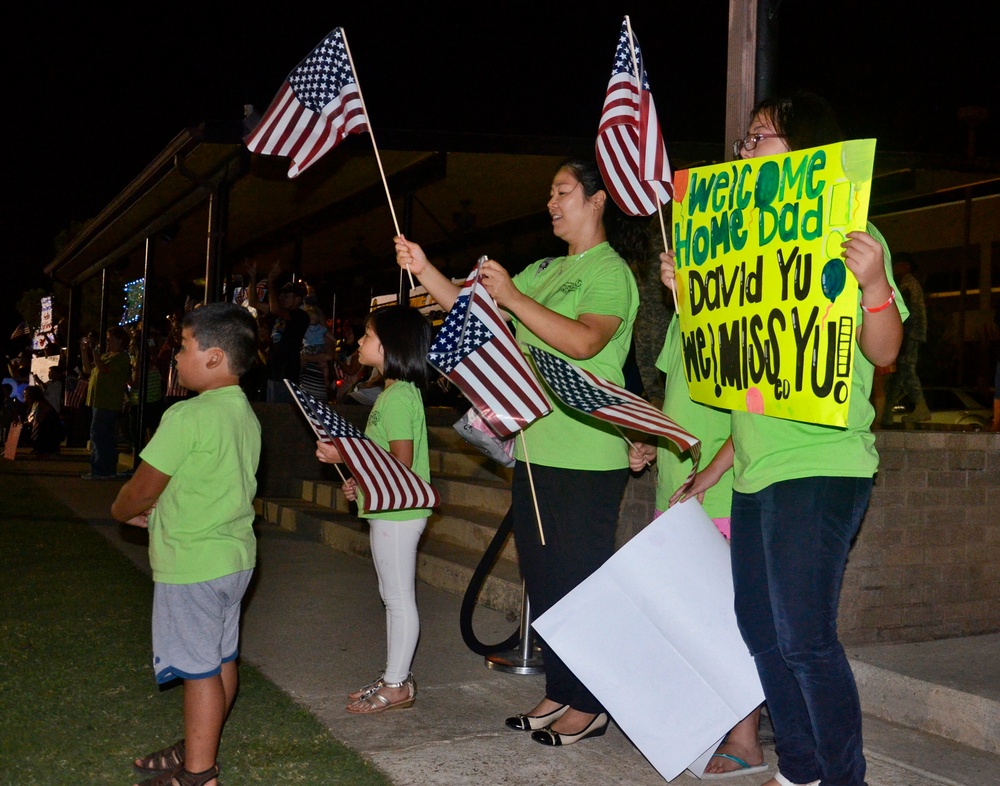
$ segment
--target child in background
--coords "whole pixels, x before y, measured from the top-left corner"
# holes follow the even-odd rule
[[[360,363],[379,371],[386,383],[373,407],[364,434],[426,481],[430,480],[428,445],[424,406],[421,394],[428,384],[427,356],[431,335],[430,325],[417,310],[402,306],[391,306],[371,313],[358,349]],[[371,548],[381,596],[386,608],[387,640],[387,662],[383,674],[371,683],[349,694],[348,713],[367,714],[410,707],[414,704],[416,690],[410,669],[419,634],[419,620],[415,597],[416,548],[431,511],[427,508],[359,514],[369,520]],[[317,457],[324,463],[342,463],[340,453],[333,445],[317,442]],[[364,500],[355,480],[351,477],[342,485],[345,496],[364,510]]]
[[[139,786],[217,786],[218,766],[216,760],[222,728],[238,688],[237,656],[241,602],[252,575],[256,556],[253,503],[261,443],[260,426],[239,384],[240,376],[253,363],[257,344],[257,327],[249,312],[232,304],[214,302],[185,314],[176,366],[180,384],[199,395],[171,406],[141,456],[142,462],[131,479],[123,486],[110,511],[117,520],[149,529],[149,553],[153,576],[153,662],[157,683],[184,680],[184,740],[134,761],[137,771],[154,775]]]
[[[328,331],[324,314],[317,305],[305,305],[301,307],[309,317],[309,325],[303,337],[301,356],[300,388],[321,402],[329,401],[330,381],[330,365],[334,356],[332,335]]]
[[[56,456],[60,451],[60,445],[65,436],[65,431],[62,419],[46,398],[42,389],[36,386],[28,386],[24,392],[26,412],[26,420],[30,433],[29,438],[33,454],[38,457]]]

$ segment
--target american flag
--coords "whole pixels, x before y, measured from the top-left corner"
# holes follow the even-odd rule
[[[337,448],[363,493],[366,512],[386,511],[437,507],[440,503],[439,494],[434,488],[350,423],[330,410],[328,406],[303,391],[294,383],[286,379],[286,384],[313,430],[321,441],[332,444]]]
[[[689,482],[696,472],[700,455],[700,441],[642,398],[587,371],[573,365],[535,346],[529,346],[529,352],[543,380],[562,402],[573,409],[613,424],[668,439],[676,445],[681,452],[690,451],[694,465]]]
[[[288,172],[290,179],[298,176],[351,133],[361,133],[369,130],[365,109],[348,54],[343,28],[336,28],[290,73],[259,124],[245,139],[246,147],[253,152],[290,157],[293,162]]]
[[[600,120],[596,145],[596,157],[606,185],[618,206],[627,214],[633,216],[648,216],[655,212],[659,205],[669,201],[670,195],[665,186],[672,178],[669,162],[637,39],[633,34],[632,39],[641,82],[637,77],[629,40],[628,17],[622,24],[619,42]]]
[[[501,439],[509,437],[535,420],[551,412],[551,405],[491,296],[478,282],[479,265],[469,275],[430,348],[427,360],[461,390],[481,416]]]

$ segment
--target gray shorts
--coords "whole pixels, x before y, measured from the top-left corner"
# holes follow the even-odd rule
[[[176,584],[154,583],[152,623],[153,665],[157,683],[161,684],[177,679],[203,679],[220,673],[222,664],[235,660],[238,654],[239,624],[242,599],[253,573],[251,569],[205,582],[190,584]]]

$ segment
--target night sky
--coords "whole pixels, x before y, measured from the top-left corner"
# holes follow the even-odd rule
[[[27,286],[49,286],[42,270],[55,256],[53,237],[73,221],[85,221],[106,206],[182,129],[213,119],[240,119],[244,104],[254,104],[262,115],[288,72],[335,26],[344,26],[377,140],[379,128],[593,138],[622,19],[627,12],[641,45],[669,152],[671,140],[720,142],[724,129],[728,3],[724,0],[606,3],[593,12],[577,4],[535,4],[530,13],[518,13],[519,4],[468,5],[457,16],[426,3],[423,12],[394,13],[389,3],[330,4],[282,2],[262,19],[245,3],[204,2],[184,17],[177,12],[185,5],[131,4],[123,15],[95,9],[92,3],[25,12],[36,17],[22,26],[7,25],[8,116],[24,122],[7,133],[7,195],[0,238],[6,282],[0,301],[0,329],[5,339],[20,320],[12,305]],[[998,100],[1000,4],[993,0],[957,0],[932,7],[892,0],[781,1],[776,54],[778,90],[809,88],[831,99],[849,136],[876,136],[880,149],[964,156],[967,130],[957,119],[959,106],[987,105],[992,119],[977,133],[978,154],[998,158],[1000,107]]]

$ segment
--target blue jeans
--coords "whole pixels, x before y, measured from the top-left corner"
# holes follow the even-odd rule
[[[866,766],[862,751],[862,719],[858,693],[850,665],[837,636],[837,616],[842,579],[850,547],[867,506],[872,487],[871,478],[813,477],[779,482],[753,494],[733,493],[731,554],[735,594],[735,610],[741,633],[756,663],[774,729],[780,772],[794,783],[806,783],[821,779],[824,786],[863,786]]]
[[[93,408],[90,436],[91,448],[91,473],[98,476],[111,476],[117,473],[118,458],[117,453],[119,411]]]

